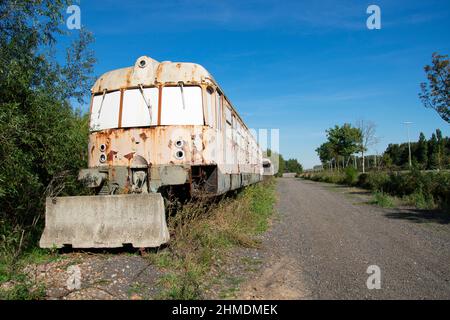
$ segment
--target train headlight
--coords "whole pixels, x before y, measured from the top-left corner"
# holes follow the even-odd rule
[[[175,142],[175,146],[178,148],[182,148],[184,144],[184,141],[182,140],[178,140]]]
[[[180,150],[179,150],[175,152],[175,158],[179,160],[183,159],[184,157],[184,151]]]
[[[107,157],[106,156],[103,152],[102,154],[101,154],[99,159],[100,163],[102,163],[106,162]]]

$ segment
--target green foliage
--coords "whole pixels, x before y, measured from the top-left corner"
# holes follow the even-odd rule
[[[353,167],[347,167],[345,170],[345,178],[344,180],[345,184],[349,185],[353,185],[357,182],[358,178],[358,171]]]
[[[376,191],[382,191],[385,189],[389,182],[389,175],[383,172],[370,172],[372,173],[361,174],[358,179],[358,185],[364,188]]]
[[[352,127],[350,124],[347,123],[342,126],[336,126],[327,130],[327,137],[332,146],[332,148],[336,154],[341,156],[348,157],[352,154],[359,151],[359,144],[361,140],[361,129]]]
[[[394,205],[394,199],[390,196],[382,192],[376,191],[375,193],[374,191],[373,197],[372,204],[378,205],[378,206],[386,208],[392,208]]]
[[[385,195],[393,196],[402,198],[408,203],[422,209],[432,209],[438,207],[447,211],[450,207],[450,172],[446,171],[434,172],[425,172],[415,168],[408,172],[379,172],[375,171],[354,176],[356,172],[349,167],[344,174],[338,172],[326,171],[318,173],[308,174],[304,174],[303,177],[314,181],[352,185],[355,185],[373,191],[382,202]]]
[[[435,169],[442,169],[450,167],[450,137],[443,137],[440,129],[436,129],[429,140],[426,139],[423,133],[421,133],[417,142],[411,142],[412,160],[422,169],[426,169],[430,170]],[[409,169],[408,143],[403,143],[401,144],[389,144],[383,156],[384,167],[391,169]]]
[[[276,171],[276,176],[280,177],[285,172],[286,168],[286,163],[282,155],[280,154],[279,153],[279,158],[278,165],[279,165],[277,173]]]
[[[301,164],[299,163],[297,159],[290,159],[285,162],[285,171],[288,172],[295,173],[299,174],[303,172],[303,168]]]
[[[332,160],[334,155],[334,151],[331,143],[330,142],[326,142],[321,145],[315,150],[319,157],[322,163],[325,164],[331,161]]]
[[[316,151],[319,157],[324,165],[333,162],[339,166],[340,158],[345,162],[345,159],[350,157],[354,153],[361,151],[362,132],[361,129],[353,127],[347,123],[341,126],[336,125],[336,126],[327,130],[327,141],[317,148]]]
[[[71,101],[81,102],[89,94],[94,58],[89,46],[93,39],[91,34],[84,29],[71,32],[72,43],[66,50],[67,61],[63,65],[56,57],[56,39],[64,35],[68,35],[63,15],[69,3],[65,0],[55,1],[7,0],[0,3],[0,68],[0,227],[2,232],[0,264],[13,263],[30,245],[34,245],[41,229],[44,200],[46,196],[77,194],[85,191],[78,183],[76,178],[78,170],[86,165],[87,156],[88,118],[71,106]]]
[[[0,300],[39,300],[45,298],[45,288],[43,285],[39,285],[29,280],[28,276],[21,274],[14,277],[11,281],[11,288],[1,289],[0,292]]]
[[[424,134],[421,132],[419,137],[419,141],[417,142],[416,151],[415,149],[416,157],[417,161],[424,170],[427,166],[428,160],[428,144]]]
[[[425,107],[434,109],[444,121],[450,123],[450,62],[447,55],[441,55],[436,52],[432,54],[432,65],[426,65],[424,69],[427,75],[428,83],[421,83],[421,92],[419,96]]]
[[[314,181],[321,182],[339,184],[344,183],[345,177],[345,175],[340,172],[325,171],[315,174],[307,174],[302,176]]]
[[[403,197],[403,199],[406,203],[416,207],[420,209],[434,209],[436,206],[435,201],[434,203],[433,197],[425,196],[424,193],[420,192],[414,192],[414,193]]]
[[[285,160],[281,154],[274,152],[269,149],[268,149],[263,156],[270,159],[274,168],[275,172],[275,176],[280,177],[281,177],[283,173],[287,172],[291,172],[299,174],[303,172],[303,168],[301,164],[299,163],[297,159],[293,159]],[[276,166],[278,163],[278,169]]]

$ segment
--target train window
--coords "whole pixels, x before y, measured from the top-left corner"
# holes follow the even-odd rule
[[[91,114],[90,121],[90,130],[95,131],[113,128],[118,128],[118,123],[120,104],[120,91],[115,91],[108,93],[101,94],[93,97]]]
[[[164,87],[162,95],[161,118],[161,125],[203,125],[204,123],[203,119],[202,96],[201,88],[197,86],[177,86],[175,87]]]
[[[230,108],[227,106],[225,110],[226,116],[226,120],[231,126],[232,122],[232,114]]]
[[[206,97],[207,121],[208,119],[207,124],[212,127],[215,127],[215,121],[214,98],[213,93],[214,95],[214,90],[210,87],[208,87],[206,91]]]
[[[135,127],[157,125],[158,119],[158,98],[159,92],[158,88],[144,88],[142,89],[132,89],[124,91],[122,114],[122,127]],[[151,124],[150,121],[150,110],[151,108]]]

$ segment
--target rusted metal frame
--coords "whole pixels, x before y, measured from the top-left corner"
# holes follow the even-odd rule
[[[119,113],[118,124],[118,128],[122,128],[122,121],[123,105],[124,93],[125,89],[121,88],[123,89],[120,89],[120,100]]]
[[[161,124],[161,114],[162,106],[163,88],[166,87],[179,87],[178,83],[164,83],[166,84],[161,84],[158,86],[159,90],[158,111],[158,126],[162,125]],[[206,98],[204,92],[206,90],[203,85],[197,84],[191,84],[185,85],[183,84],[184,87],[200,87],[202,90],[202,102],[203,118],[204,124],[206,123],[205,118],[205,107],[204,107]]]
[[[216,97],[217,91],[213,84],[206,84],[206,86],[204,92],[205,100],[205,104],[208,108],[208,100],[209,90],[207,89],[211,89],[212,93],[211,94],[211,114],[212,112],[211,116],[209,110],[207,110],[207,115],[208,121],[210,117],[211,118],[213,123],[208,123],[208,127],[209,126],[214,129],[217,129],[217,108],[216,104],[217,100]]]
[[[91,98],[89,110],[89,116],[88,127],[91,128],[91,121],[92,111],[93,105],[94,95],[92,92],[91,97]]]
[[[117,89],[109,90],[105,89],[105,90],[99,92],[95,92],[94,91],[93,96],[96,96],[103,95],[104,91],[106,94],[118,91],[122,90],[121,89]]]
[[[106,94],[111,93],[117,91],[126,90],[139,89],[139,86],[135,85],[137,86],[125,86],[118,89],[106,90]],[[151,84],[153,85],[142,85],[143,88],[155,88],[158,86]],[[94,96],[102,95],[104,91],[98,91],[91,94]]]
[[[203,124],[206,126],[210,124],[207,124],[207,105],[206,101],[207,95],[206,91],[208,86],[208,84],[202,84],[200,86],[202,90],[202,101],[203,119]]]
[[[157,125],[160,126],[161,124],[161,118],[162,100],[163,86],[164,85],[160,84],[158,86],[158,114]]]

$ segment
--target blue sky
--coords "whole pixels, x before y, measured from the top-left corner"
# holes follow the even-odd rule
[[[207,68],[221,85],[249,127],[254,128],[278,128],[280,132],[280,151],[287,158],[296,157],[307,169],[320,162],[314,150],[326,139],[324,130],[336,124],[353,123],[362,119],[376,122],[379,142],[371,151],[381,153],[390,142],[404,142],[407,138],[403,121],[412,121],[411,136],[415,139],[422,130],[428,138],[437,127],[446,135],[450,134],[449,125],[439,118],[435,111],[424,108],[418,98],[419,84],[426,78],[422,67],[430,62],[432,52],[437,51],[443,54],[450,54],[450,1],[435,0],[347,1],[316,0],[312,1],[251,1],[211,1],[81,0],[81,23],[94,33],[96,41],[93,47],[98,61],[95,70],[97,76],[109,70],[133,65],[138,56],[147,55],[157,60],[197,62]],[[371,3],[381,7],[381,30],[366,29],[367,8]]]

